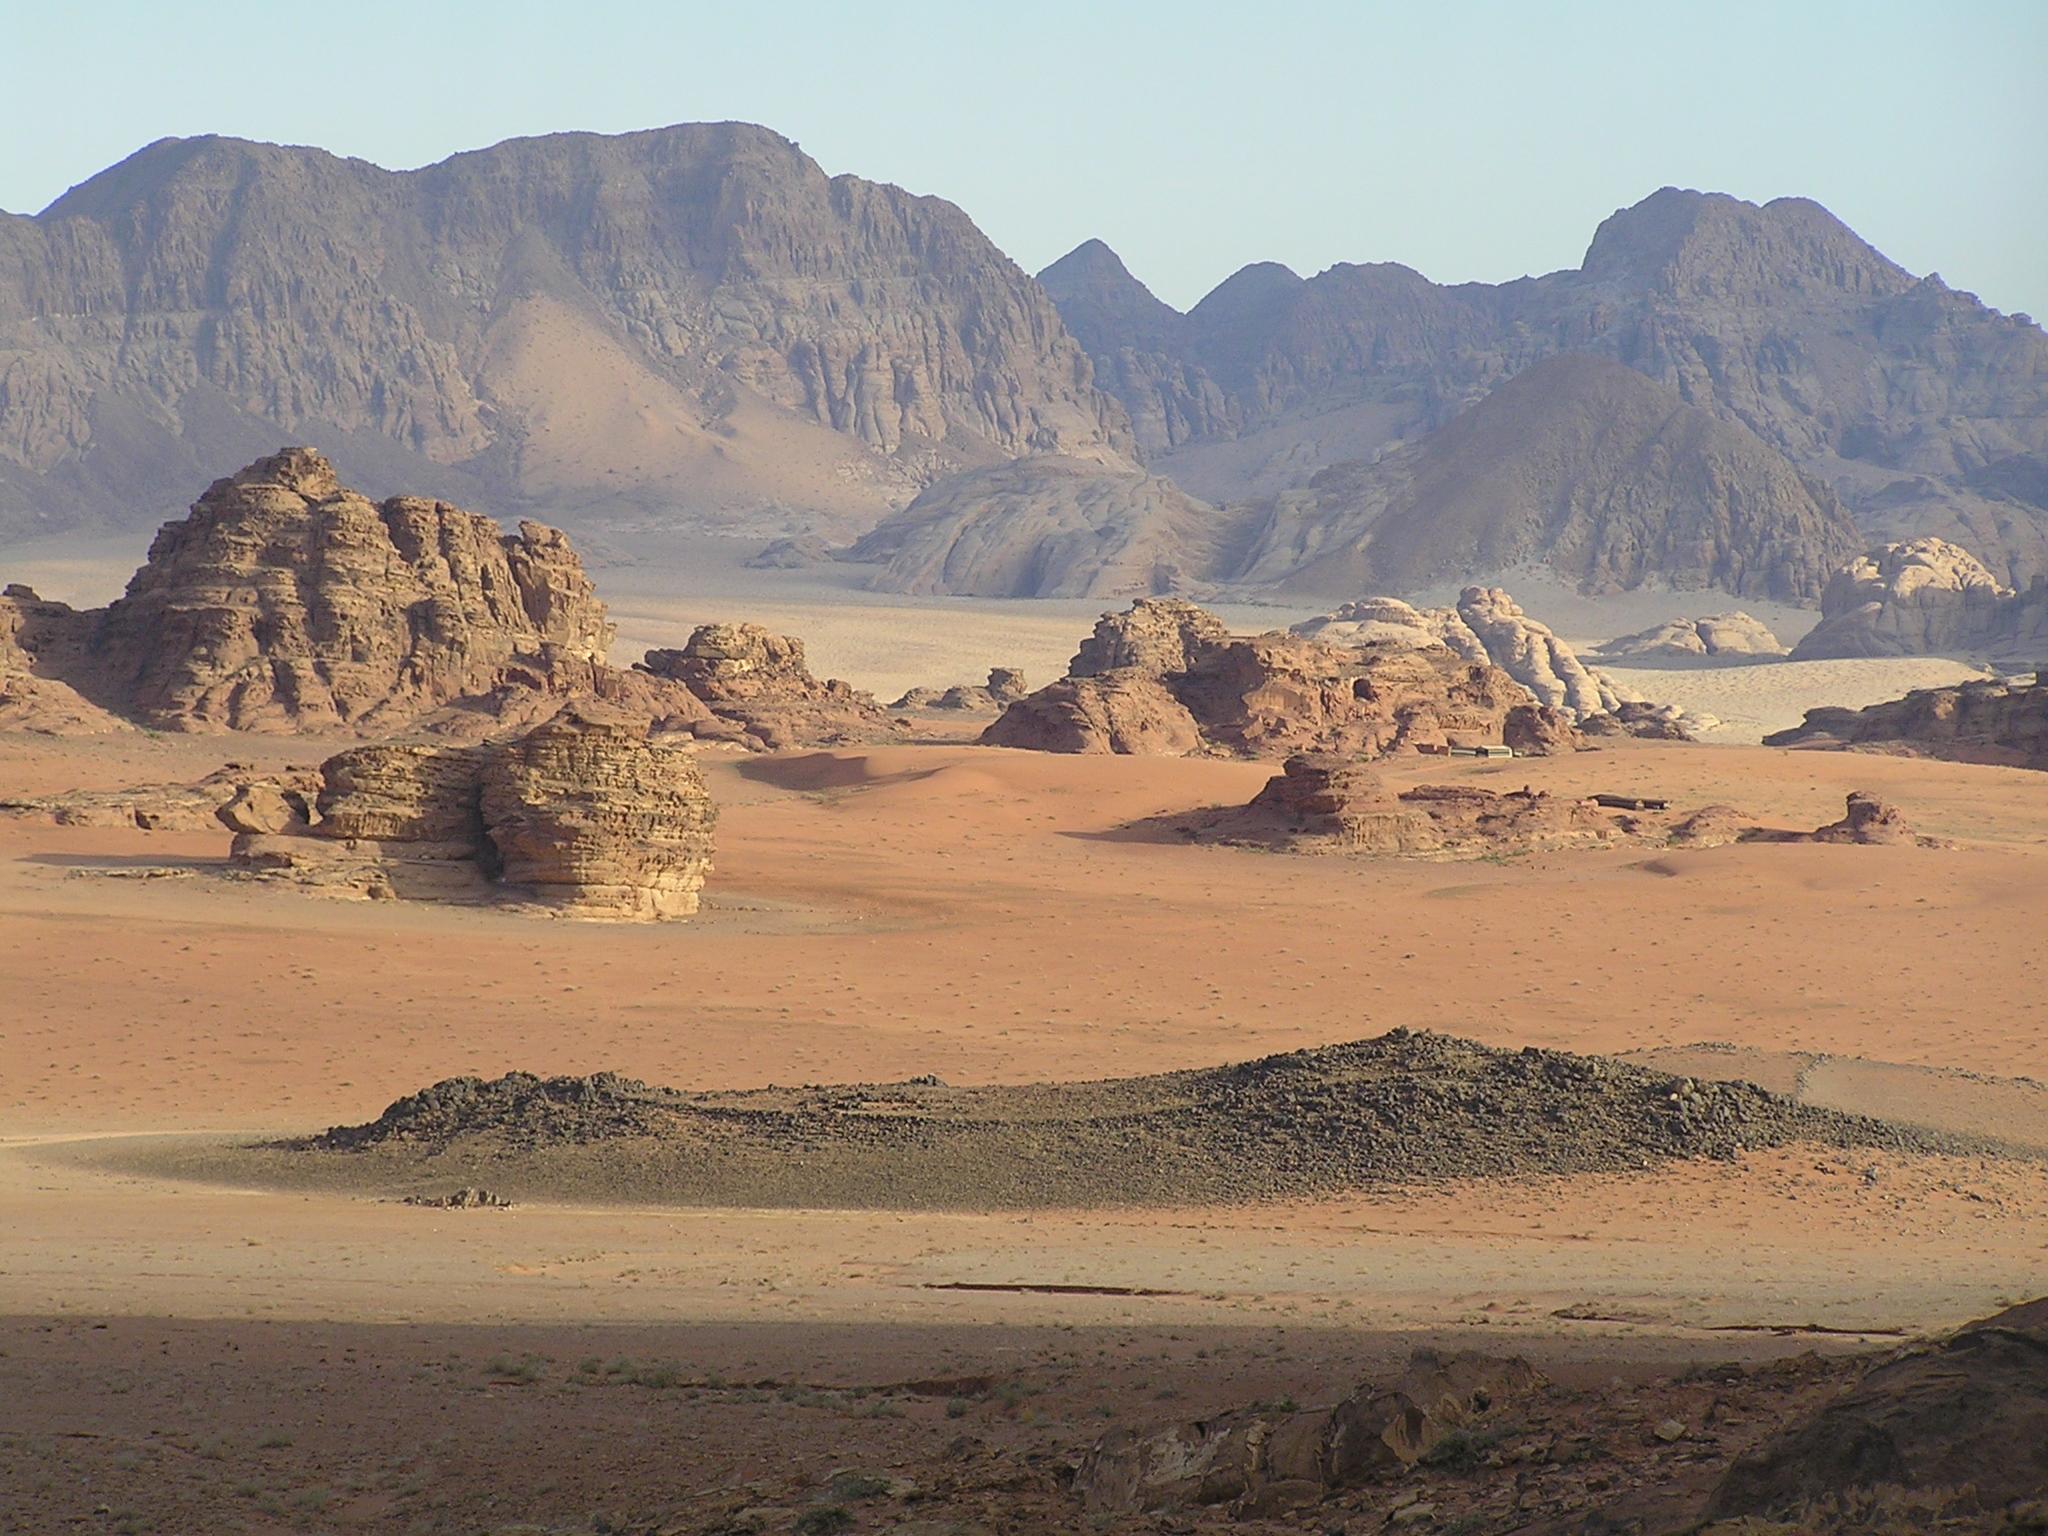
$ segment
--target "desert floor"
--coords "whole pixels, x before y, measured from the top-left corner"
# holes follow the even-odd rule
[[[147,833],[0,817],[0,1531],[594,1530],[741,1487],[788,1530],[837,1470],[872,1466],[916,1481],[948,1461],[979,1466],[984,1494],[1016,1469],[1069,1461],[1108,1425],[1155,1423],[1257,1399],[1331,1400],[1424,1341],[1525,1354],[1558,1379],[1631,1383],[1687,1364],[1872,1348],[2048,1290],[2048,1172],[2040,1162],[1785,1151],[1625,1175],[1378,1191],[1316,1204],[1174,1211],[907,1214],[528,1206],[475,1212],[179,1182],[150,1171],[161,1138],[303,1131],[371,1117],[394,1097],[451,1074],[619,1072],[684,1088],[938,1075],[956,1083],[1109,1076],[1225,1061],[1416,1026],[1502,1044],[1632,1053],[1695,1075],[1743,1075],[1830,1105],[2048,1147],[2048,794],[2027,772],[1862,755],[1634,744],[1554,760],[1395,764],[1390,778],[1661,794],[1808,829],[1838,816],[1847,791],[1876,788],[1949,849],[1754,845],[1685,852],[1614,851],[1447,864],[1285,856],[1152,840],[1136,822],[1249,798],[1271,768],[1222,762],[1058,757],[931,744],[704,761],[721,813],[717,867],[698,920],[638,929],[329,899],[221,879],[226,833]],[[89,740],[0,737],[0,795],[190,779],[224,761],[315,761],[328,743],[133,735]],[[924,681],[973,675],[955,634],[941,666],[916,662]],[[1076,616],[1024,612],[1026,621],[1073,644]],[[1004,1529],[998,1496],[992,1510],[929,1531]],[[857,1529],[913,1528],[858,1504]]]

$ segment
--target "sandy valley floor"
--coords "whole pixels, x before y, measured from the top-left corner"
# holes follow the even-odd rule
[[[1390,777],[1664,794],[1802,828],[1834,819],[1848,790],[1874,787],[1951,849],[1784,846],[1566,854],[1455,864],[1300,858],[1150,840],[1134,822],[1250,797],[1270,769],[1223,762],[1064,758],[935,744],[754,758],[706,753],[723,820],[706,913],[691,923],[632,929],[324,898],[220,880],[226,834],[152,834],[0,818],[0,1398],[27,1411],[0,1416],[0,1530],[601,1530],[600,1510],[670,1508],[708,1487],[939,1457],[1065,1458],[1111,1422],[1141,1423],[1275,1395],[1325,1401],[1423,1339],[1527,1353],[1559,1377],[1872,1346],[2048,1291],[2048,1171],[2037,1161],[1787,1151],[1589,1179],[1423,1188],[1244,1210],[918,1214],[581,1208],[433,1211],[368,1199],[214,1188],[150,1175],[137,1138],[300,1131],[369,1118],[393,1098],[450,1074],[618,1072],[683,1088],[937,1075],[955,1083],[1108,1076],[1219,1062],[1414,1026],[1505,1045],[1648,1054],[1679,1072],[1743,1074],[1818,1102],[2048,1148],[2048,795],[2038,774],[1869,756],[1637,744],[1552,760],[1393,766]],[[5,793],[194,778],[223,760],[314,761],[321,743],[135,736],[90,742],[0,738]],[[576,1397],[594,1358],[678,1361],[687,1392]],[[617,1447],[687,1438],[666,1478]],[[566,1435],[589,1447],[574,1469],[548,1453]]]

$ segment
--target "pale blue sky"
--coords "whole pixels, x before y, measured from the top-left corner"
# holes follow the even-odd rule
[[[1668,182],[1754,198],[1814,196],[1912,271],[1935,270],[2001,308],[2048,315],[2048,0],[1781,0],[1780,4],[1582,0],[1578,3],[1234,3],[852,4],[602,0],[292,4],[285,0],[0,0],[0,207],[27,213],[153,138],[214,132],[306,144],[407,168],[510,136],[564,129],[623,130],[685,120],[750,119],[791,135],[825,166],[951,198],[1032,271],[1091,235],[1107,239],[1160,295],[1183,308],[1244,262],[1275,258],[1308,273],[1340,260],[1400,260],[1441,281],[1494,280],[1576,264],[1598,219]]]

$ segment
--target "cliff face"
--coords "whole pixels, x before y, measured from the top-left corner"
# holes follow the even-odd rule
[[[709,123],[613,137],[570,133],[513,141],[403,174],[321,152],[217,138],[160,141],[80,186],[36,218],[0,217],[0,530],[59,523],[119,505],[148,518],[221,459],[238,463],[281,434],[330,442],[354,479],[568,510],[660,509],[700,519],[757,517],[779,503],[868,522],[944,469],[1040,450],[1121,462],[1130,439],[1122,407],[1093,388],[1090,363],[1042,292],[949,203],[822,170],[787,139],[751,125]]]
[[[1044,273],[1048,289],[1096,360],[1101,381],[1127,403],[1155,469],[1219,504],[1285,492],[1327,465],[1366,458],[1439,428],[1503,381],[1558,353],[1592,353],[1627,365],[1703,411],[1742,428],[1833,489],[1865,528],[1891,537],[1935,533],[1965,543],[2015,586],[2048,568],[2048,337],[2022,317],[2005,317],[1932,277],[1915,279],[1810,200],[1782,199],[1760,207],[1726,196],[1666,188],[1601,224],[1579,269],[1498,285],[1439,286],[1402,267],[1340,265],[1307,280],[1269,263],[1236,273],[1184,316],[1144,311],[1109,269],[1114,253],[1084,249]]]

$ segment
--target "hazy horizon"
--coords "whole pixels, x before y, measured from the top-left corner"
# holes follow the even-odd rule
[[[1034,273],[1089,237],[1104,239],[1160,298],[1183,310],[1244,264],[1276,260],[1306,275],[1340,262],[1398,261],[1439,282],[1498,281],[1576,266],[1599,220],[1669,184],[1757,201],[1796,195],[1820,202],[1891,258],[2009,311],[2048,312],[2048,190],[2030,147],[2048,140],[2048,97],[2036,85],[2048,48],[2048,8],[1996,0],[1965,6],[1971,26],[1893,5],[1723,6],[1709,19],[1675,8],[1589,4],[1559,18],[1492,4],[1470,7],[1462,34],[1399,11],[1318,3],[1278,7],[1257,30],[1187,21],[1185,8],[1133,3],[1105,16],[1062,0],[999,35],[948,7],[917,3],[880,18],[803,5],[769,14],[619,0],[562,14],[534,6],[409,8],[381,2],[279,23],[273,8],[232,0],[199,18],[123,3],[99,8],[110,24],[86,29],[57,11],[18,20],[11,62],[0,66],[16,130],[0,142],[0,208],[30,213],[156,139],[213,134],[314,146],[402,171],[514,137],[569,131],[616,133],[687,121],[753,121],[794,139],[828,171],[894,183],[959,204],[1019,265]],[[282,60],[291,88],[208,92],[194,82],[257,79]]]

